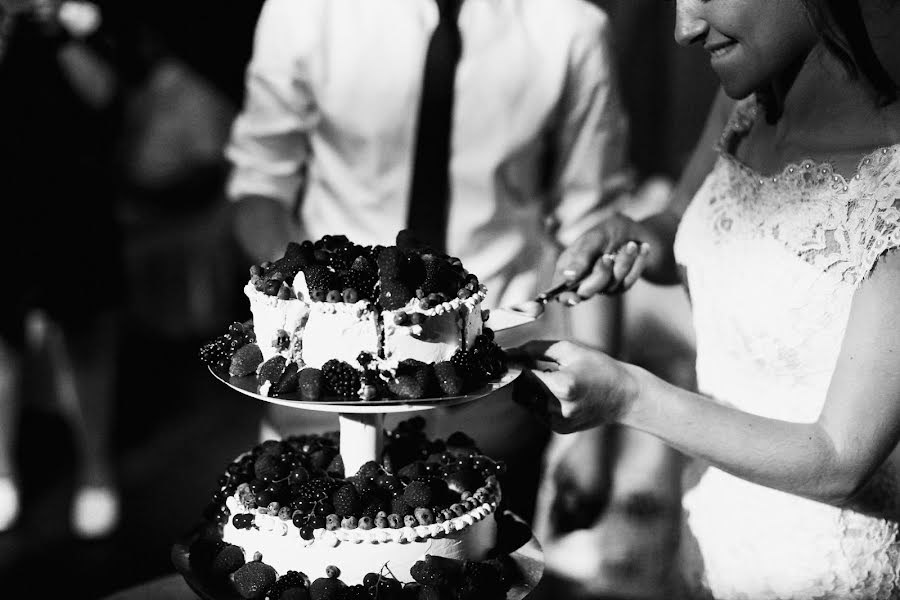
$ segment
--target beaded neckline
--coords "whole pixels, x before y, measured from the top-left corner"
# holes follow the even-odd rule
[[[835,190],[847,192],[851,182],[878,171],[881,166],[888,164],[900,150],[900,143],[877,148],[861,157],[853,174],[849,178],[837,172],[832,162],[808,159],[789,163],[783,167],[781,171],[773,175],[765,175],[747,164],[736,156],[729,149],[729,144],[736,135],[747,132],[753,124],[759,113],[759,106],[754,97],[738,103],[728,124],[717,145],[719,154],[759,185],[782,183],[810,187],[828,184]]]

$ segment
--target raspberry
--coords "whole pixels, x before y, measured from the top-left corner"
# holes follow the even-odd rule
[[[344,398],[351,398],[355,396],[360,386],[360,377],[359,372],[347,363],[336,359],[331,359],[324,364],[321,369],[325,392],[328,394]]]

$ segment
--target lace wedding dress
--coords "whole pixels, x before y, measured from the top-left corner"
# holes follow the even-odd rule
[[[900,246],[900,145],[878,150],[861,159],[856,173],[846,180],[829,165],[806,162],[790,165],[776,176],[761,176],[735,158],[730,149],[734,140],[747,131],[758,111],[755,101],[740,102],[722,139],[717,163],[683,216],[675,247],[677,259],[686,269],[697,343],[697,373],[700,392],[747,412],[793,422],[813,422],[822,407],[847,324],[852,297],[885,250]],[[900,598],[900,537],[898,533],[896,475],[887,473],[897,461],[890,459],[867,488],[866,508],[886,518],[866,516],[749,483],[709,467],[685,496],[686,530],[682,556],[685,578],[694,584],[693,596],[753,600],[791,598]]]

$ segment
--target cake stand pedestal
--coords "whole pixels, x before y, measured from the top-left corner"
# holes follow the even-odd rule
[[[383,445],[384,413],[339,413],[340,445],[340,452],[344,465],[346,473],[356,473],[362,465],[369,461],[378,459],[382,455]]]

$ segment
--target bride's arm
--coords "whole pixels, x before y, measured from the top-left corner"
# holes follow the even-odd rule
[[[759,417],[717,404],[704,397],[687,392],[630,367],[638,383],[634,402],[623,412],[621,422],[655,435],[684,452],[707,460],[721,469],[753,482],[835,505],[845,505],[863,485],[894,448],[900,438],[900,305],[900,252],[883,256],[870,278],[860,286],[854,298],[846,333],[824,405],[816,423],[800,424]]]

